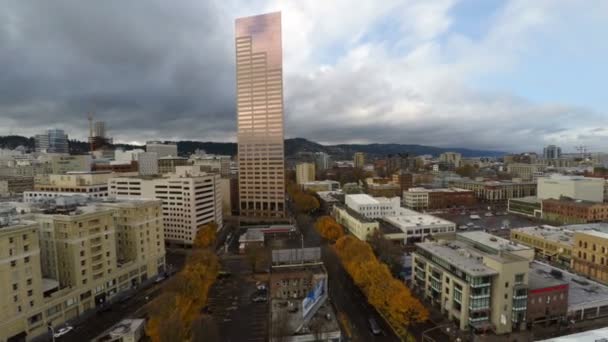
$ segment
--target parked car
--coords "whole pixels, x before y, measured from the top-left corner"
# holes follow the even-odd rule
[[[73,330],[73,327],[69,325],[66,325],[66,326],[59,329],[54,332],[53,336],[54,338],[58,338],[63,336],[67,334]]]
[[[466,225],[460,225],[458,228],[458,229],[463,230],[469,229],[468,228],[468,226]]]
[[[160,283],[166,279],[165,277],[161,275],[162,276],[157,277],[155,281],[154,282],[158,284],[159,283]]]
[[[488,212],[483,215],[486,217],[491,217],[494,215],[490,212]]]
[[[370,326],[370,331],[375,335],[380,335],[382,331],[381,330],[378,324],[374,318],[372,317],[370,317],[368,321]]]

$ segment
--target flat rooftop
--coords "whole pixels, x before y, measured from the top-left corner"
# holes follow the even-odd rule
[[[389,200],[383,197],[373,197],[369,195],[365,194],[353,194],[351,195],[346,195],[346,200],[348,200],[352,201],[356,204],[361,205],[373,205],[378,204],[385,203]]]
[[[384,218],[388,222],[404,229],[410,228],[421,227],[452,225],[456,225],[453,222],[431,215],[417,212],[409,210],[409,211],[397,216],[389,216]]]
[[[574,242],[573,239],[573,231],[575,230],[570,229],[566,226],[562,227],[558,227],[547,225],[541,225],[539,226],[534,226],[512,229],[511,232],[516,233],[520,233],[525,234],[543,239],[548,241],[560,243],[566,245],[572,246]]]
[[[442,241],[440,242],[431,242],[417,243],[416,246],[430,253],[439,257],[455,267],[463,271],[472,276],[490,276],[498,274],[497,271],[483,264],[483,258],[486,254],[481,253],[472,249],[464,244],[457,241]]]
[[[545,288],[562,285],[568,284],[567,282],[561,279],[557,278],[549,273],[542,272],[538,272],[531,270],[529,273],[528,282],[528,286],[530,290],[540,289]]]
[[[459,188],[432,188],[418,187],[408,188],[407,192],[418,192],[422,193],[433,192],[449,192],[453,193],[458,192],[471,192],[472,190],[463,189]]]
[[[459,183],[464,183],[484,185],[489,186],[499,186],[520,185],[536,185],[536,181],[513,181],[503,180],[499,181],[495,180],[481,180],[463,179],[459,179],[457,180],[452,180],[451,182]]]
[[[542,202],[538,197],[534,196],[527,196],[529,197],[511,198],[510,201],[527,203],[532,204],[538,204]]]
[[[514,251],[531,250],[532,248],[522,244],[516,244],[506,239],[481,231],[472,231],[468,232],[457,233],[457,236],[466,240],[472,241],[481,245],[487,246],[493,249],[497,250],[510,251]]]
[[[601,342],[606,341],[606,337],[608,336],[608,327],[603,327],[605,328],[596,329],[578,333],[562,336],[552,338],[544,340],[537,342]]]
[[[550,275],[551,270],[556,270],[561,272],[562,276],[561,280],[569,284],[568,303],[568,311],[570,312],[586,308],[591,308],[599,306],[608,305],[608,286],[602,284],[583,277],[549,265],[536,261],[535,261],[530,264],[530,274],[534,272],[542,276]]]
[[[340,203],[336,203],[335,206],[336,207],[347,211],[348,214],[356,219],[361,222],[365,222],[369,223],[372,222],[376,222],[376,220],[367,217],[354,210],[347,206]]]

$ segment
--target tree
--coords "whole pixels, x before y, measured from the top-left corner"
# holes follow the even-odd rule
[[[299,213],[308,213],[318,209],[320,206],[318,199],[312,195],[303,192],[299,192],[294,194],[293,198],[295,206],[296,211]]]
[[[251,271],[255,273],[257,271],[261,270],[264,266],[269,260],[269,251],[261,245],[254,244],[246,246],[245,251],[246,257],[251,267]]]
[[[217,234],[217,224],[213,222],[203,225],[199,226],[193,245],[194,248],[207,248],[212,247],[216,240]]]
[[[459,175],[463,177],[467,177],[471,178],[475,175],[477,170],[473,165],[467,164],[460,167],[456,168],[455,172]]]
[[[344,235],[344,228],[339,224],[330,216],[322,216],[315,222],[315,227],[321,236],[326,239],[331,241],[335,241],[340,238]]]

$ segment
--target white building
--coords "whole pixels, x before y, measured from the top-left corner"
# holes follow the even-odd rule
[[[126,151],[118,148],[115,152],[115,162],[122,164],[128,164],[133,161],[137,161],[138,165],[138,171],[140,175],[154,175],[158,174],[158,154],[155,152],[147,152],[141,149],[137,149]]]
[[[109,179],[108,185],[110,197],[121,198],[152,198],[162,200],[165,240],[179,245],[191,245],[195,239],[199,226],[214,222],[221,228],[223,224],[221,187],[220,186],[220,175],[194,172],[192,167],[178,167],[176,173],[163,178],[125,177]]]
[[[383,197],[373,197],[366,194],[345,195],[345,204],[350,208],[368,218],[381,218],[387,216],[393,216],[397,215],[400,209],[400,198],[398,197],[389,198]]]
[[[154,142],[150,141],[152,142],[147,142],[146,147],[146,152],[156,152],[159,159],[160,158],[170,156],[178,156],[178,149],[176,144],[172,143],[164,144],[160,142]]]
[[[385,221],[398,228],[404,233],[404,244],[413,239],[420,241],[426,236],[439,233],[450,233],[456,231],[456,226],[453,222],[431,215],[420,213],[412,210],[401,208],[397,215],[384,217],[384,221]]]
[[[551,198],[558,199],[563,196],[578,200],[583,200],[595,202],[603,202],[604,196],[604,179],[579,176],[567,176],[554,174],[548,177],[544,177],[538,178],[537,195],[539,199],[547,199]]]

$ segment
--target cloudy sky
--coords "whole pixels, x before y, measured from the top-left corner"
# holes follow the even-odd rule
[[[188,139],[210,141],[235,141],[234,18],[277,10],[282,10],[287,137],[306,137],[324,143],[355,142],[393,142],[515,151],[541,149],[544,144],[557,143],[567,150],[584,143],[593,151],[608,150],[608,0],[356,0],[267,0],[115,0],[93,1],[71,0],[4,0],[0,12],[0,134],[32,135],[48,127],[64,128],[72,138],[84,139],[87,133],[86,112],[94,111],[97,119],[106,120],[110,134],[121,142],[140,142],[150,139]]]

